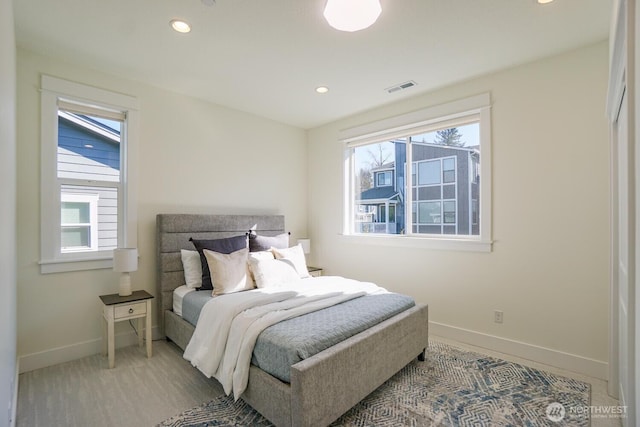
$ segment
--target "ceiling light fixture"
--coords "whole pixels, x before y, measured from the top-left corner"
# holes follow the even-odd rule
[[[329,90],[329,88],[325,86],[320,86],[315,89],[315,90],[317,93],[322,94],[327,93]]]
[[[536,1],[540,4],[546,4],[550,3],[555,0],[538,0]]]
[[[381,13],[381,6],[379,0],[327,0],[323,15],[331,27],[341,31],[354,32],[367,28],[375,23]]]
[[[182,20],[176,19],[174,19],[170,21],[171,27],[176,31],[182,33],[188,33],[192,30],[191,29],[190,25],[186,22]]]

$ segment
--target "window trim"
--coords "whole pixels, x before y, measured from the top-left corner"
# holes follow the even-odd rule
[[[138,118],[138,100],[134,97],[42,74],[41,79],[41,216],[41,252],[39,264],[41,274],[98,269],[112,268],[112,251],[61,252],[60,244],[61,232],[60,210],[61,196],[60,181],[57,177],[58,119],[59,104],[68,102],[96,109],[101,112],[105,110],[126,115],[126,125],[122,133],[126,132],[126,146],[121,153],[121,166],[122,206],[118,207],[119,222],[118,241],[120,246],[137,247],[137,178],[133,165],[137,164]]]
[[[492,186],[491,123],[491,102],[489,92],[478,95],[358,126],[339,131],[339,139],[343,146],[343,221],[342,234],[345,238],[368,244],[379,244],[392,246],[415,247],[449,250],[463,250],[489,252],[492,250],[492,199],[491,190]],[[354,205],[355,178],[352,172],[355,160],[351,154],[352,149],[359,146],[405,137],[418,132],[422,133],[453,126],[463,125],[467,121],[479,121],[480,152],[482,156],[481,174],[479,193],[480,235],[475,237],[445,235],[441,236],[412,234],[408,235],[366,235],[354,233],[352,222]],[[411,175],[407,174],[405,186],[412,188]],[[407,150],[407,165],[411,162],[411,150]],[[411,215],[411,209],[406,209],[406,215]]]

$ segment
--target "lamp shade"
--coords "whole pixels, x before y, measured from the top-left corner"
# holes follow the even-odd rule
[[[379,0],[327,0],[323,14],[329,25],[338,30],[350,32],[358,31],[367,28],[375,23],[381,13],[381,6]]]
[[[132,272],[138,270],[138,250],[135,248],[118,248],[114,249],[113,260],[113,270],[116,272]]]
[[[311,243],[310,239],[304,238],[302,239],[298,239],[298,244],[302,247],[303,251],[305,254],[309,254],[310,252],[310,247]]]

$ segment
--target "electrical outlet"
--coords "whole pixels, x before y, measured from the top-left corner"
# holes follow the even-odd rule
[[[503,323],[503,311],[498,310],[494,310],[494,322],[497,323]]]

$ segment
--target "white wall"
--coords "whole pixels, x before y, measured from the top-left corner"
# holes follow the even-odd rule
[[[309,229],[313,245],[314,263],[325,268],[327,273],[374,281],[395,291],[409,294],[430,306],[430,321],[438,323],[430,330],[490,347],[497,347],[535,359],[604,377],[606,373],[608,326],[609,210],[609,157],[607,124],[604,112],[607,81],[607,44],[603,43],[479,78],[370,111],[308,131],[309,179]],[[341,236],[342,212],[341,187],[343,148],[336,138],[339,130],[489,91],[492,101],[493,209],[494,249],[492,253],[475,253],[363,245]],[[504,324],[493,323],[493,309],[504,310]],[[412,76],[419,82],[428,76]]]
[[[18,49],[18,219],[19,246],[18,257],[18,353],[21,357],[21,371],[98,352],[100,347],[101,320],[99,295],[117,292],[118,276],[109,269],[59,274],[40,275],[38,266],[40,209],[39,186],[39,78],[42,73],[138,97],[140,103],[139,164],[133,166],[138,174],[138,241],[140,257],[139,270],[132,275],[133,288],[155,292],[155,215],[159,213],[253,213],[284,214],[293,239],[306,235],[306,148],[304,131],[265,119],[214,105],[192,98],[63,63]],[[129,331],[128,326],[120,322],[115,333]]]
[[[12,0],[0,0],[0,184],[0,265],[0,344],[0,405],[0,427],[10,426],[14,400],[16,365],[16,168],[15,164],[16,154],[16,59],[12,4]]]

